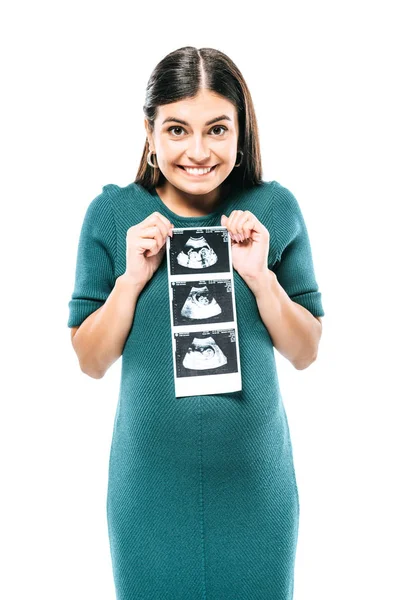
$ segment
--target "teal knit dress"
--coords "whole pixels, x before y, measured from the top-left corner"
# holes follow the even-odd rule
[[[131,328],[123,348],[121,379],[108,467],[107,517],[110,547],[117,600],[289,600],[293,598],[295,561],[299,518],[299,501],[288,422],[279,386],[272,341],[259,313],[254,295],[237,271],[233,268],[242,382],[242,391],[232,393],[175,398],[168,288],[167,255],[139,296]],[[228,215],[235,209],[251,211],[270,232],[269,266],[290,298],[318,317],[324,314],[314,270],[309,237],[299,204],[292,193],[276,181],[264,182],[245,192],[231,192],[214,213],[197,217],[181,217],[167,208],[154,189],[150,191],[135,183],[122,187],[111,183],[88,205],[79,239],[74,289],[69,304],[68,327],[78,326],[94,311],[103,305],[126,266],[126,232],[156,210],[166,216],[175,227],[220,226],[222,213]]]

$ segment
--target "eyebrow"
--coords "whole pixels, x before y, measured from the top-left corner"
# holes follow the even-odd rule
[[[173,117],[167,117],[162,123],[162,125],[168,122],[175,122],[179,123],[183,125],[189,126],[189,123],[181,119],[180,119]],[[218,121],[225,120],[231,121],[231,119],[226,115],[222,115],[220,116],[212,119],[206,122],[205,125],[209,125],[214,123]]]

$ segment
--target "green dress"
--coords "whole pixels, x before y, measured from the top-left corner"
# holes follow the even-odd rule
[[[288,422],[279,387],[272,341],[259,313],[254,295],[237,271],[233,268],[242,381],[240,392],[175,398],[168,289],[167,255],[139,296],[132,325],[123,348],[121,378],[109,460],[107,503],[108,532],[117,600],[291,600],[293,596],[295,560],[299,518],[299,501]],[[228,215],[235,209],[251,211],[270,232],[269,265],[292,300],[300,304],[316,316],[324,315],[314,271],[309,236],[298,202],[292,193],[276,181],[264,182],[245,192],[231,192],[214,213],[197,217],[181,217],[167,208],[154,189],[150,191],[135,183],[122,187],[109,183],[88,206],[81,230],[77,254],[75,285],[69,305],[68,327],[77,326],[104,303],[115,283],[115,279],[126,270],[126,231],[155,211],[165,215],[175,227],[220,226],[222,213]]]

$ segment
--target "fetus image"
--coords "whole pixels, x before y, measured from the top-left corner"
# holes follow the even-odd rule
[[[206,285],[201,287],[197,287],[193,286],[190,291],[189,295],[184,304],[181,311],[181,315],[187,318],[194,319],[202,319],[216,316],[222,312],[220,305],[218,304]]]
[[[195,337],[188,349],[182,363],[185,368],[197,370],[214,369],[226,364],[227,362],[227,358],[211,336],[202,339]]]
[[[213,265],[217,262],[218,258],[216,254],[205,239],[204,236],[198,237],[191,237],[186,242],[183,250],[177,255],[177,262],[182,266],[195,269],[209,267]]]

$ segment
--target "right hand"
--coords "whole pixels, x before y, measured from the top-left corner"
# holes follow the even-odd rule
[[[151,214],[141,222],[136,225],[129,228],[127,232],[126,241],[126,269],[125,274],[136,283],[145,286],[158,268],[164,256],[166,239],[170,233],[172,238],[172,225],[166,217],[156,211]]]

